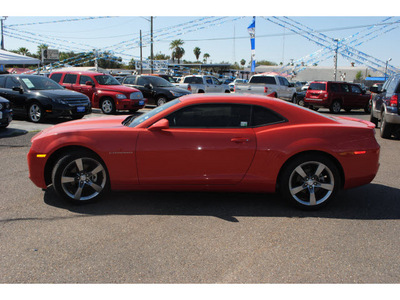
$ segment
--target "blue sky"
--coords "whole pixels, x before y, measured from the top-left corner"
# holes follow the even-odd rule
[[[89,51],[95,48],[101,51],[110,50],[127,61],[131,58],[139,59],[140,51],[138,45],[139,31],[142,30],[145,45],[150,29],[149,15],[154,15],[154,54],[159,52],[170,55],[169,43],[175,39],[183,39],[185,52],[184,59],[194,61],[193,48],[200,47],[202,54],[209,53],[211,62],[238,62],[242,59],[250,60],[250,43],[247,28],[253,18],[251,12],[256,12],[256,59],[287,63],[303,58],[323,48],[310,40],[305,33],[299,33],[299,29],[305,26],[325,35],[327,39],[333,38],[344,39],[358,51],[373,59],[385,61],[392,57],[390,64],[398,68],[400,64],[399,40],[400,23],[372,28],[371,26],[387,19],[383,10],[365,11],[348,6],[346,11],[338,9],[347,1],[336,1],[336,6],[322,17],[316,10],[298,9],[300,2],[288,1],[286,7],[273,7],[266,1],[256,1],[249,3],[242,1],[218,1],[218,6],[212,1],[202,1],[195,5],[188,2],[151,2],[151,7],[144,5],[140,7],[133,1],[114,1],[112,7],[107,7],[111,4],[94,7],[92,2],[86,7],[74,0],[68,7],[56,8],[53,2],[45,0],[39,10],[28,2],[19,10],[13,12],[13,8],[5,8],[10,12],[5,22],[5,48],[9,50],[24,47],[35,53],[40,42],[50,44],[50,48],[78,52],[84,50]],[[332,55],[320,56],[313,54],[307,61],[328,66],[333,65]],[[302,5],[308,8],[325,6],[319,1],[301,1]],[[297,34],[290,30],[289,26],[283,27],[273,22],[277,22],[283,25],[284,20],[297,26],[292,28]],[[340,56],[338,64],[342,66],[350,65],[350,61]],[[150,56],[150,48],[148,44],[143,50],[143,57]],[[388,22],[400,22],[400,17],[392,17]],[[289,19],[274,19],[273,16],[288,16]],[[361,65],[362,60],[358,59],[357,65]],[[86,17],[92,16],[93,20]]]

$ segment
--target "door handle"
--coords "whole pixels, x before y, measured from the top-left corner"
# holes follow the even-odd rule
[[[248,138],[244,138],[241,137],[237,138],[233,138],[232,137],[231,142],[238,143],[242,143],[249,142],[249,139]]]

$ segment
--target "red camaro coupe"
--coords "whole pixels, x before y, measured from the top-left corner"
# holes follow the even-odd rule
[[[370,183],[378,172],[380,147],[375,138],[374,125],[367,121],[343,117],[328,117],[308,109],[271,97],[248,95],[224,95],[200,94],[181,97],[137,117],[119,116],[73,121],[51,127],[34,136],[28,156],[30,179],[39,187],[45,189],[51,184],[59,195],[71,201],[82,202],[97,200],[107,190],[183,190],[188,191],[279,192],[295,205],[306,208],[321,207],[334,197],[341,188],[346,189]]]

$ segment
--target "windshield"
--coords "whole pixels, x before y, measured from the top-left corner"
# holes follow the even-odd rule
[[[24,86],[29,90],[58,90],[63,89],[63,87],[54,81],[46,77],[38,76],[31,76],[29,77],[22,77],[20,78]]]
[[[96,75],[98,76],[94,76],[99,85],[121,85],[119,81],[118,81],[113,77],[109,75]]]
[[[133,115],[126,118],[122,123],[124,126],[135,127],[150,118],[170,107],[180,102],[179,98],[177,98],[163,105],[153,109],[150,111],[135,118],[134,117]]]
[[[168,81],[160,77],[152,76],[148,76],[144,78],[149,82],[149,83],[153,85],[153,87],[173,87],[175,86]]]

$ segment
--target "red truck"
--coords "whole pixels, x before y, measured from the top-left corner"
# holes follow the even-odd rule
[[[66,88],[72,90],[85,94],[90,98],[93,108],[100,108],[104,114],[112,114],[119,110],[129,110],[130,112],[134,112],[144,107],[148,99],[143,98],[143,94],[137,89],[128,87],[122,85],[113,77],[106,74],[95,72],[63,71],[55,71],[50,74],[50,78]]]

